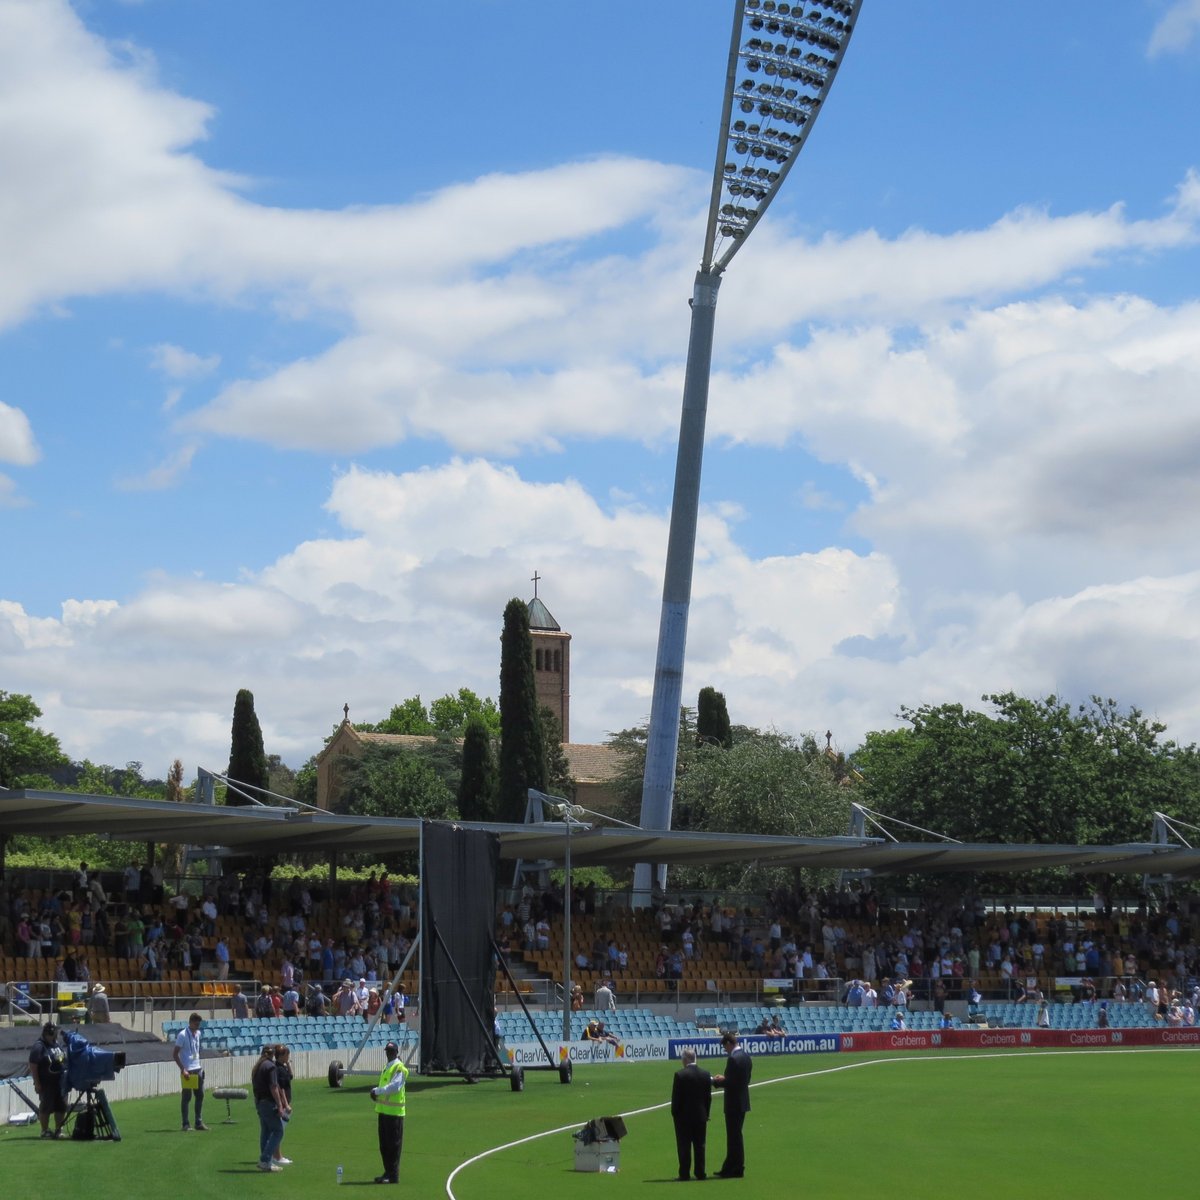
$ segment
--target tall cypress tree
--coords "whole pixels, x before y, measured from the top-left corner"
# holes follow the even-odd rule
[[[524,818],[527,788],[544,790],[546,786],[546,769],[534,670],[532,639],[527,605],[520,598],[512,598],[505,607],[501,652],[500,695],[501,744],[497,820],[520,823]]]
[[[473,715],[466,721],[462,751],[462,771],[458,794],[459,815],[466,820],[492,820],[495,814],[497,782],[495,761],[493,756],[489,729],[481,716]]]
[[[236,695],[231,732],[231,754],[226,774],[231,780],[266,790],[269,784],[269,766],[264,747],[261,727],[255,712],[253,695],[248,689],[240,689]],[[226,805],[244,805],[252,802],[231,788],[226,799]],[[248,788],[249,795],[260,800],[265,798]]]
[[[724,694],[710,686],[701,689],[698,698],[696,729],[697,744],[711,744],[727,749],[732,748],[732,737],[731,726]]]

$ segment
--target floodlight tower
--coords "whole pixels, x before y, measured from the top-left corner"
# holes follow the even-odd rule
[[[690,602],[703,449],[717,293],[723,272],[770,205],[797,159],[826,100],[856,24],[862,0],[813,0],[792,4],[779,0],[736,0],[723,107],[702,260],[691,299],[691,323],[640,819],[643,829],[670,829],[671,821],[688,616]],[[665,884],[665,866],[640,863],[635,871],[634,898],[645,902],[655,874]]]

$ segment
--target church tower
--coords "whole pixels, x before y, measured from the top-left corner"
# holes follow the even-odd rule
[[[537,586],[540,578],[535,571],[534,582],[534,597],[528,604],[530,627],[533,650],[535,679],[538,704],[549,709],[560,722],[562,743],[570,742],[569,712],[570,684],[570,649],[571,635],[564,632],[537,594]]]

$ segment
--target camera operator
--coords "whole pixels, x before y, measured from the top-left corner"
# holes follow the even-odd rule
[[[57,1041],[57,1028],[51,1021],[43,1026],[40,1038],[32,1047],[29,1056],[32,1078],[38,1098],[38,1115],[42,1138],[60,1138],[67,1108],[63,1084],[66,1054]],[[55,1116],[55,1127],[52,1134],[49,1125],[49,1119],[52,1112]]]
[[[188,1025],[177,1034],[173,1056],[181,1073],[181,1104],[182,1130],[187,1133],[190,1129],[189,1120],[189,1105],[191,1096],[195,1096],[195,1121],[194,1128],[198,1131],[209,1131],[202,1119],[202,1111],[204,1096],[204,1075],[200,1055],[202,1016],[194,1011],[189,1017]]]

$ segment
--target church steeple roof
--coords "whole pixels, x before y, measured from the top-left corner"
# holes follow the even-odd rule
[[[530,630],[543,630],[561,632],[561,628],[541,599],[535,596],[528,604]]]
[[[531,630],[536,630],[561,632],[561,628],[544,604],[538,597],[538,584],[541,578],[537,570],[531,580],[534,584],[534,597],[528,604],[530,626]]]

